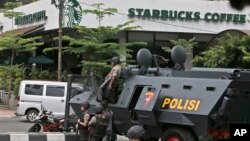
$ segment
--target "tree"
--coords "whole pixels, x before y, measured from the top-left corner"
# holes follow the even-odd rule
[[[85,73],[89,74],[90,71],[95,71],[100,75],[102,75],[106,73],[106,71],[110,69],[106,64],[107,63],[107,59],[109,59],[113,56],[126,56],[127,59],[132,58],[132,56],[128,53],[132,50],[128,50],[127,47],[136,45],[145,46],[146,46],[146,43],[141,42],[125,43],[121,43],[109,41],[109,39],[115,39],[119,33],[129,30],[137,28],[138,27],[130,26],[128,25],[132,22],[126,22],[126,23],[113,27],[108,26],[108,27],[101,26],[96,28],[97,29],[91,29],[84,26],[77,26],[76,29],[80,38],[75,39],[75,38],[67,36],[63,37],[64,41],[68,41],[70,46],[62,48],[64,53],[75,54],[82,57],[83,61],[81,63],[82,66],[84,71],[83,73]],[[53,50],[57,50],[57,47],[51,47],[53,48],[48,48],[44,49],[44,52],[52,51]]]
[[[10,19],[12,19],[12,30],[13,28],[13,19],[17,17],[21,16],[25,13],[21,12],[14,11],[14,9],[18,7],[19,6],[21,5],[18,3],[10,2],[6,2],[4,5],[4,9],[0,11],[1,12],[3,12],[4,16]]]
[[[195,42],[195,37],[193,38],[188,40],[184,39],[170,40],[171,44],[173,44],[173,46],[178,45],[180,45],[184,47],[187,51],[187,52],[191,53],[193,52],[193,48],[194,48],[196,44],[197,46],[197,42]],[[171,52],[171,48],[169,47],[162,47],[163,50],[167,52]]]
[[[27,4],[38,1],[39,0],[0,0],[0,8],[4,8],[4,4],[7,2],[17,2],[23,5]]]
[[[0,51],[10,50],[11,52],[11,59],[10,66],[12,67],[14,59],[16,52],[30,52],[36,50],[37,46],[43,45],[43,43],[37,41],[41,37],[24,38],[21,37],[16,35],[14,32],[14,31],[6,33],[5,34],[1,36],[0,41]]]
[[[11,68],[7,66],[0,66],[0,79],[1,79],[0,83],[1,89],[4,90],[8,91],[8,85],[10,84],[14,86],[13,88],[14,90],[14,95],[17,96],[18,96],[18,93],[21,80],[23,80],[25,77],[25,70],[28,68],[26,68],[22,65],[15,65]],[[12,81],[12,82],[10,81],[11,79]],[[9,78],[11,77],[12,79]]]
[[[250,62],[250,50],[249,46],[250,42],[250,36],[245,36],[233,35],[227,34],[226,36],[218,39],[218,44],[211,48],[209,50],[202,53],[198,56],[194,58],[194,64],[195,66],[204,67],[212,67],[219,68],[217,67],[230,68],[250,68],[249,64]]]
[[[44,44],[42,43],[37,42],[37,39],[41,37],[37,37],[27,38],[25,39],[18,36],[13,31],[11,32],[5,33],[5,34],[1,36],[0,41],[0,51],[4,51],[9,50],[11,51],[11,61],[9,69],[10,69],[9,73],[7,73],[7,78],[9,78],[9,91],[10,93],[12,89],[12,85],[15,77],[15,71],[13,70],[16,70],[14,66],[13,68],[13,63],[16,51],[17,52],[22,52],[27,51],[29,52],[35,50],[37,46]]]
[[[82,13],[87,14],[93,14],[97,16],[96,18],[97,18],[99,25],[100,26],[101,26],[101,22],[104,17],[106,16],[110,16],[115,15],[113,14],[117,12],[117,9],[115,8],[111,8],[101,9],[100,7],[104,5],[103,3],[96,3],[98,4],[93,4],[94,7],[97,7],[97,9],[88,9],[82,10]]]
[[[74,37],[64,36],[62,40],[69,42],[68,46],[63,48],[63,52],[66,53],[75,54],[82,57],[83,61],[81,63],[83,73],[88,74],[92,71],[96,71],[96,74],[103,75],[110,69],[106,64],[108,59],[115,55],[120,56],[126,56],[127,59],[133,57],[129,53],[132,51],[127,49],[127,47],[137,45],[146,46],[146,43],[139,42],[127,43],[119,43],[116,39],[119,33],[129,30],[132,30],[140,27],[131,25],[134,21],[130,21],[123,24],[118,25],[114,27],[108,26],[100,26],[95,29],[92,29],[85,26],[76,26],[76,29],[78,37]],[[99,25],[101,25],[100,22],[105,15],[112,15],[116,10],[111,8],[101,9],[100,7],[95,10],[84,10],[83,13],[91,13],[97,15]],[[44,52],[46,52],[59,49],[58,47],[48,48],[44,49]],[[100,6],[102,4],[96,4]]]

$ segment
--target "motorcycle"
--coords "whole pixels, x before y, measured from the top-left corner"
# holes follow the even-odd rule
[[[59,116],[55,117],[53,114],[53,112],[48,112],[42,105],[41,107],[41,111],[37,117],[35,121],[36,121],[34,125],[29,128],[28,132],[40,132],[41,130],[41,128],[43,128],[43,132],[61,132],[66,131],[63,129],[64,121],[64,116]],[[68,122],[69,122],[69,130],[72,131],[76,131],[75,126],[77,122],[76,120],[76,116],[75,115],[71,115]]]

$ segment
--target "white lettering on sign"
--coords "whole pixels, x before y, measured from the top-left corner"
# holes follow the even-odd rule
[[[234,136],[242,136],[247,133],[247,130],[245,129],[236,129],[234,133]]]

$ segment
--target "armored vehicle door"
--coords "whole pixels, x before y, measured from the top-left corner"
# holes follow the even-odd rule
[[[143,89],[138,101],[135,107],[135,109],[138,119],[141,124],[148,125],[156,125],[156,119],[155,114],[153,110],[160,92],[160,89],[155,88],[151,86],[145,86]]]

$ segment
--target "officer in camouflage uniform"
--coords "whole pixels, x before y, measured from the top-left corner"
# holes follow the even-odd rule
[[[105,80],[109,79],[108,85],[107,86],[105,90],[105,96],[108,97],[107,100],[112,103],[116,103],[117,99],[117,97],[116,93],[118,89],[119,85],[119,78],[121,71],[120,58],[116,56],[117,57],[114,57],[110,60],[112,64],[112,66],[113,66],[111,70],[105,78]]]

